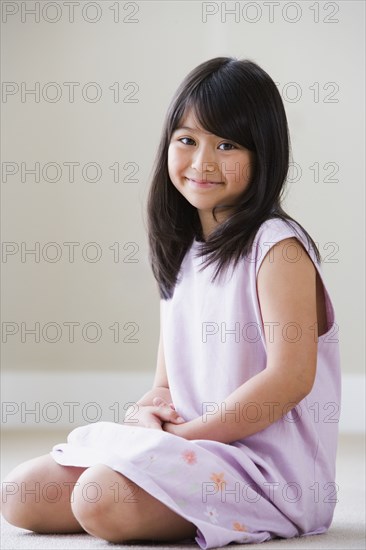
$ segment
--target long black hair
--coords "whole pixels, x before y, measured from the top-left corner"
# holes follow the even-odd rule
[[[149,256],[154,276],[157,281],[161,298],[168,299],[172,297],[182,260],[194,239],[203,240],[201,223],[197,211],[176,188],[170,179],[168,171],[168,149],[173,133],[187,113],[191,109],[202,127],[208,132],[237,143],[254,153],[254,162],[251,180],[239,200],[231,210],[227,219],[216,227],[202,244],[202,256],[207,257],[201,269],[217,261],[217,266],[213,279],[234,260],[234,267],[240,259],[248,254],[260,225],[270,218],[280,218],[294,227],[293,221],[300,227],[310,242],[319,262],[320,255],[315,243],[305,229],[282,209],[281,202],[289,166],[290,142],[286,115],[281,97],[273,80],[261,67],[249,60],[241,60],[231,57],[216,57],[200,64],[187,75],[177,90],[168,108],[153,170],[153,174],[147,203]],[[216,206],[212,212],[215,219]]]

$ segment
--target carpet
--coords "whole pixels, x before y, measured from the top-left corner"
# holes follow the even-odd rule
[[[134,544],[117,544],[98,539],[87,534],[39,535],[29,531],[13,527],[2,518],[2,531],[1,550],[8,550],[22,549],[31,550],[49,550],[58,549],[69,550],[124,549],[145,550],[152,549],[157,550],[171,548],[189,550],[196,550],[200,548],[197,544],[184,543],[184,545],[163,543],[154,544],[150,542]],[[246,550],[257,548],[265,550],[274,548],[279,549],[317,549],[322,550],[329,549],[365,549],[365,529],[362,523],[356,524],[352,521],[336,519],[327,533],[316,535],[283,540],[277,539],[255,545],[251,544],[231,544],[227,546],[238,548],[242,546]]]
[[[329,550],[334,549],[366,549],[365,526],[365,441],[363,436],[341,436],[339,443],[337,461],[337,469],[338,499],[332,524],[328,532],[323,534],[289,539],[276,539],[260,544],[238,544],[234,543],[227,546],[236,548],[241,547],[245,550],[256,549],[309,549]],[[1,550],[46,550],[61,549],[66,550],[113,549],[127,549],[142,550],[171,548],[189,550],[199,550],[199,546],[195,542],[179,543],[154,543],[150,541],[124,544],[111,543],[94,537],[86,533],[54,535],[38,534],[12,526],[1,516]]]

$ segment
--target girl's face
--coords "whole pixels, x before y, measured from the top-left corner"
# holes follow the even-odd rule
[[[217,225],[211,213],[213,207],[226,205],[227,209],[217,211],[216,216],[220,223],[229,215],[230,209],[235,204],[248,186],[252,173],[252,165],[254,158],[254,153],[235,143],[205,131],[197,123],[191,110],[172,135],[168,151],[168,170],[171,181],[177,189],[188,201],[191,205],[197,208],[205,237]]]

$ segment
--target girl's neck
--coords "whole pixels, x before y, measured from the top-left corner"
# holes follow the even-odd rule
[[[206,241],[208,238],[211,232],[215,230],[217,226],[226,220],[229,214],[229,208],[222,208],[215,211],[216,221],[212,214],[212,210],[199,210],[198,212],[201,224],[202,232],[202,240]]]

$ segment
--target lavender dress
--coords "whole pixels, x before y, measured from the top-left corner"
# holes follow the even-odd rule
[[[163,431],[108,422],[99,422],[75,428],[68,436],[67,443],[55,445],[50,454],[59,464],[86,467],[101,463],[121,473],[197,527],[195,540],[202,549],[225,546],[230,543],[258,543],[277,537],[287,538],[325,532],[330,527],[337,498],[335,472],[341,387],[339,345],[334,309],[326,287],[327,332],[318,338],[317,373],[312,391],[301,402],[264,430],[229,444],[208,440],[188,440]],[[212,284],[213,265],[199,272],[202,261],[196,254],[201,246],[199,241],[194,241],[183,262],[173,298],[167,301],[161,300],[161,309],[166,367],[172,399],[177,411],[186,421],[215,412],[230,393],[266,367],[266,348],[256,286],[256,277],[263,258],[276,242],[295,236],[303,243],[321,276],[321,271],[304,235],[299,236],[281,220],[267,220],[258,231],[250,258],[241,260],[235,269],[231,268]],[[254,421],[262,414],[258,404],[252,403],[245,408],[247,419]]]

